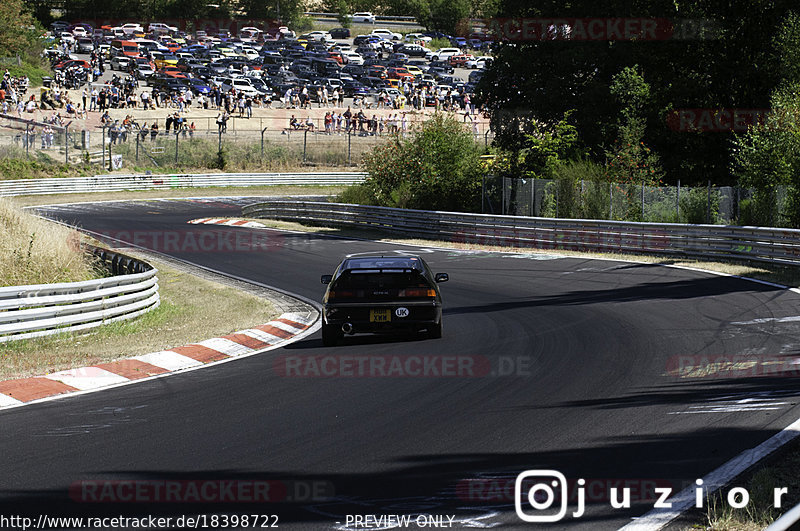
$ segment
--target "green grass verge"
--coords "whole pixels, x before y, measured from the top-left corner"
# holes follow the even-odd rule
[[[148,258],[149,262],[158,268],[161,303],[158,308],[132,320],[108,324],[83,333],[69,333],[4,343],[0,352],[0,380],[45,374],[60,370],[85,366],[167,349],[223,335],[268,322],[279,314],[269,301],[228,286],[197,277]]]

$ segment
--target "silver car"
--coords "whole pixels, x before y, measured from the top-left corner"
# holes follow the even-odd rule
[[[89,54],[93,52],[95,48],[93,40],[90,38],[82,37],[77,39],[77,52],[82,53]]]

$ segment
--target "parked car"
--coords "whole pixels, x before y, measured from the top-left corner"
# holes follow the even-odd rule
[[[402,35],[385,28],[375,28],[371,33],[372,36],[376,36],[386,40],[393,41],[398,41],[402,39]]]
[[[87,37],[82,37],[77,39],[77,52],[80,53],[89,54],[93,52],[95,47],[94,48],[94,43],[92,39]]]
[[[328,31],[330,35],[331,35],[333,39],[337,39],[337,40],[350,38],[351,34],[350,30],[347,28],[334,28]]]
[[[436,51],[432,51],[428,54],[426,54],[426,58],[432,61],[448,60],[452,55],[457,55],[462,53],[459,48],[441,48]]]
[[[346,334],[402,331],[418,333],[424,330],[429,338],[440,338],[442,334],[442,298],[437,284],[447,281],[449,277],[447,273],[434,273],[421,257],[412,255],[402,256],[363,255],[344,258],[332,275],[322,275],[321,282],[327,286],[323,301],[322,341],[325,346],[335,346]]]
[[[491,66],[493,58],[489,56],[480,56],[466,62],[465,67],[469,69],[482,69]]]

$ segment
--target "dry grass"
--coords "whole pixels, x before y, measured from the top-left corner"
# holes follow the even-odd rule
[[[678,529],[686,531],[700,529],[711,531],[759,531],[767,527],[782,514],[800,502],[800,478],[797,473],[800,462],[800,440],[795,440],[776,452],[750,471],[737,479],[707,500],[704,509],[693,509],[669,529]],[[750,495],[750,503],[742,509],[732,509],[725,498],[733,487],[744,487]],[[781,498],[782,506],[776,510],[774,506],[774,488],[788,488],[787,493]]]
[[[192,188],[161,190],[131,191],[65,194],[22,196],[14,197],[6,200],[21,207],[29,206],[91,201],[92,202],[119,200],[135,200],[159,198],[214,197],[251,196],[298,196],[302,195],[333,196],[344,190],[346,186],[303,186],[299,185],[289,186],[275,186]]]
[[[162,303],[159,308],[131,321],[109,324],[84,334],[67,334],[3,344],[0,354],[0,380],[43,374],[68,368],[85,366],[121,358],[158,351],[219,336],[267,322],[279,314],[268,301],[248,293],[185,273],[148,258],[149,262],[159,269],[158,276]]]
[[[559,251],[502,246],[410,238],[393,237],[385,232],[366,229],[321,227],[305,225],[296,222],[256,219],[254,220],[273,228],[369,239],[379,241],[421,246],[502,252],[533,252],[540,254],[596,259],[606,259],[694,268],[757,279],[793,287],[800,287],[800,268],[764,264],[758,265],[743,263],[709,261],[671,258],[649,255],[641,255],[614,253],[588,253],[557,250]]]
[[[81,281],[104,276],[101,272],[95,270],[88,255],[81,251],[79,247],[80,236],[76,231],[43,220],[23,211],[10,201],[0,199],[0,285],[7,286]]]

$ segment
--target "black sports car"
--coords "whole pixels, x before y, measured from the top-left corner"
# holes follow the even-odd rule
[[[427,264],[418,256],[355,255],[346,257],[336,269],[333,275],[322,275],[321,282],[328,285],[323,301],[323,322],[322,327],[323,343],[326,347],[334,345],[346,334],[368,332],[377,333],[401,330],[415,332],[425,330],[429,338],[439,338],[442,334],[442,300],[437,284],[449,280],[446,273],[433,274]]]

